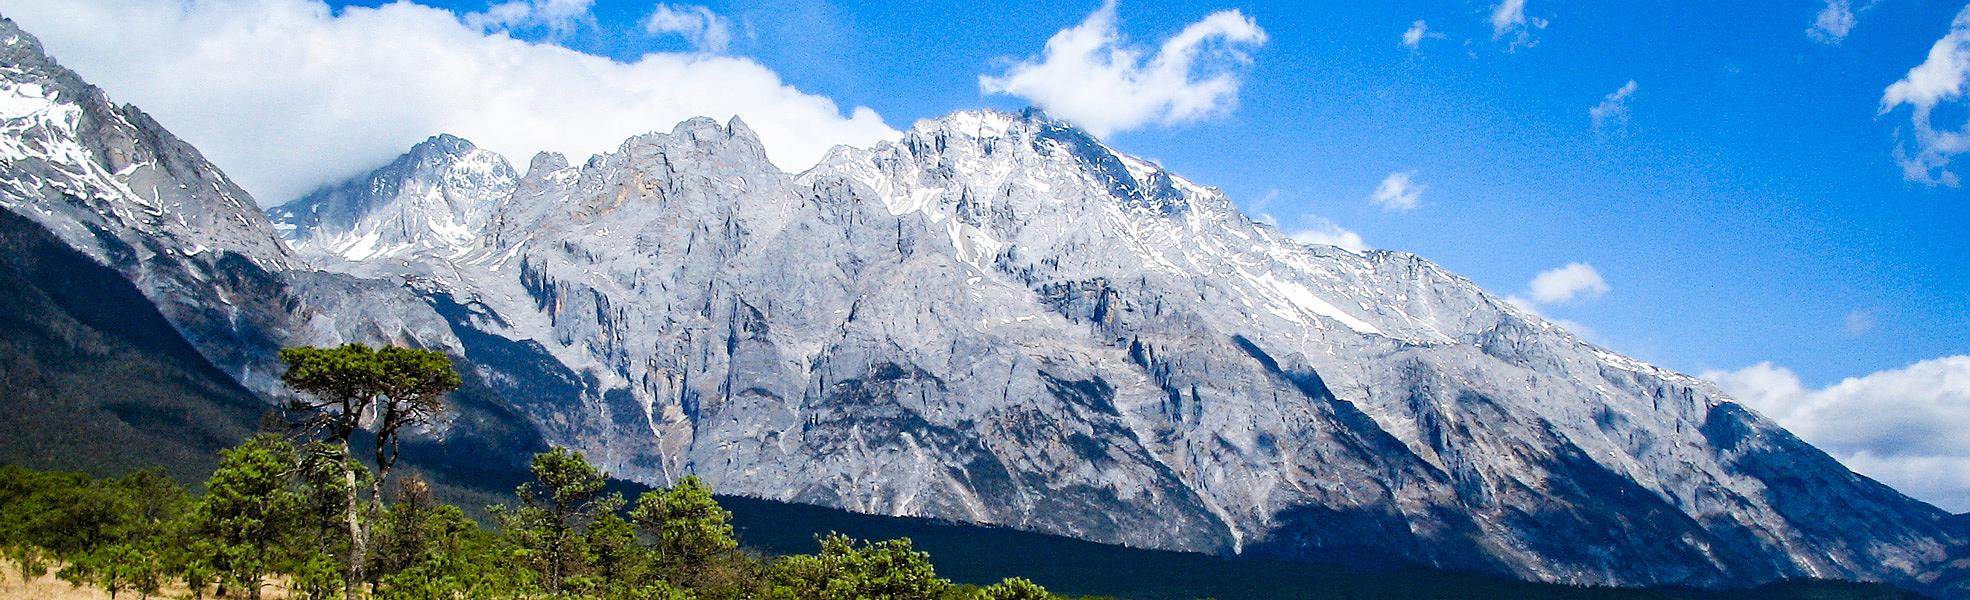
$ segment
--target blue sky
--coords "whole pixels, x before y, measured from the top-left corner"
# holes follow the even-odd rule
[[[1516,0],[1195,3],[1079,0],[851,3],[822,0],[710,0],[700,4],[566,0],[436,0],[321,5],[318,0],[150,2],[0,0],[0,9],[42,37],[56,57],[196,143],[268,205],[284,201],[313,185],[362,172],[434,132],[460,133],[521,163],[538,148],[583,155],[695,114],[742,114],[765,138],[776,162],[796,171],[832,143],[873,143],[921,119],[969,108],[1042,106],[1071,120],[1085,114],[1112,145],[1226,192],[1250,211],[1310,237],[1356,235],[1368,247],[1414,251],[1570,326],[1600,344],[1676,370],[1704,375],[1857,468],[1957,511],[1970,510],[1970,439],[1907,443],[1923,423],[1970,421],[1970,191],[1936,179],[1970,167],[1965,76],[1970,76],[1970,7],[1957,0],[1770,0],[1759,2]],[[1209,96],[1201,113],[1178,116],[1156,104],[1129,118],[1063,105],[1061,84],[1016,86],[1015,93],[986,93],[980,81],[1028,66],[1074,70],[1043,49],[1074,30],[1109,35],[1098,52],[1132,51],[1145,61],[1180,31],[1201,32],[1186,79],[1093,93],[1118,107],[1143,94],[1194,92],[1200,79],[1223,77],[1233,93]],[[1926,122],[1887,91],[1925,62],[1929,69],[1910,86],[1932,101]],[[1377,203],[1377,189],[1393,174],[1407,174],[1410,186]],[[1905,173],[1906,157],[1926,156],[1927,168]],[[1112,13],[1113,32],[1092,21]]]

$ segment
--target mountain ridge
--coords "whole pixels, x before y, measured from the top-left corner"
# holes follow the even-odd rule
[[[898,142],[838,150],[799,175],[775,169],[745,123],[693,119],[572,166],[561,156],[538,154],[507,189],[505,160],[405,161],[343,184],[345,204],[389,218],[315,219],[287,210],[280,230],[191,148],[58,67],[8,21],[0,80],[0,204],[130,279],[204,356],[248,389],[277,399],[273,348],[358,341],[440,348],[464,359],[484,388],[433,439],[465,436],[509,413],[551,442],[580,448],[612,471],[657,484],[693,472],[728,493],[890,515],[948,518],[1141,547],[1307,558],[1375,553],[1395,561],[1575,584],[1727,586],[1800,577],[1881,580],[1959,597],[1965,593],[1947,562],[1965,546],[1960,520],[1855,474],[1701,382],[1598,349],[1417,256],[1301,245],[1245,217],[1224,197],[1037,113],[959,113],[910,130]],[[380,253],[278,240],[279,235],[359,240],[399,233]],[[469,145],[436,136],[433,151]]]
[[[1701,489],[1705,477],[1750,486],[1727,461],[1709,456],[1709,473],[1692,477],[1645,461],[1698,455],[1643,456],[1663,431],[1684,436],[1682,443],[1724,446],[1786,433],[1746,410],[1717,410],[1730,405],[1707,382],[1665,371],[1593,346],[1413,254],[1301,246],[1242,216],[1222,194],[1123,154],[1035,111],[1017,113],[963,112],[919,123],[895,143],[867,149],[839,147],[815,166],[791,177],[795,186],[814,190],[799,208],[780,200],[763,200],[753,216],[743,215],[747,199],[715,198],[673,209],[705,212],[737,242],[715,255],[741,255],[751,236],[781,244],[786,228],[811,221],[770,216],[811,206],[822,211],[812,221],[867,222],[860,231],[895,230],[895,252],[882,252],[882,262],[909,263],[909,255],[929,244],[948,249],[942,269],[971,269],[965,277],[947,277],[945,287],[961,287],[996,277],[1029,289],[1038,298],[1006,298],[1006,304],[1032,306],[1099,335],[1137,334],[1097,343],[1154,379],[1170,379],[1169,347],[1136,332],[1119,315],[1132,313],[1112,276],[1039,282],[1035,270],[1057,269],[1066,256],[1128,257],[1130,274],[1145,282],[1153,275],[1180,280],[1196,272],[1229,271],[1239,275],[1226,290],[1204,284],[1204,295],[1219,293],[1277,317],[1276,325],[1251,332],[1242,324],[1205,326],[1225,333],[1216,354],[1252,360],[1258,384],[1324,403],[1330,431],[1344,432],[1321,449],[1349,454],[1362,466],[1382,463],[1379,478],[1448,489],[1438,506],[1496,503],[1498,469],[1470,456],[1472,439],[1458,440],[1455,406],[1498,403],[1482,394],[1426,400],[1438,388],[1462,388],[1441,363],[1463,369],[1473,362],[1553,363],[1578,378],[1618,379],[1649,394],[1649,412],[1681,401],[1683,417],[1668,418],[1660,429],[1629,431],[1624,441],[1597,435],[1539,433],[1557,423],[1591,424],[1594,429],[1619,428],[1622,421],[1650,417],[1576,403],[1531,402],[1506,410],[1532,413],[1504,420],[1527,422],[1519,440],[1551,448],[1542,470],[1612,488],[1566,492],[1569,507],[1596,506],[1572,526],[1583,531],[1631,531],[1639,519],[1690,537],[1739,536],[1694,547],[1647,550],[1644,541],[1604,535],[1588,543],[1630,547],[1639,563],[1684,564],[1688,570],[1662,575],[1669,582],[1729,581],[1742,569],[1818,575],[1861,567],[1844,559],[1788,565],[1753,558],[1759,537],[1827,536],[1830,532],[1791,531],[1774,504],[1741,506],[1746,497],[1709,499]],[[759,150],[734,126],[695,118],[664,134],[637,135],[615,153],[596,156],[581,167],[568,167],[565,159],[537,158],[521,189],[509,206],[527,208],[504,221],[529,224],[529,229],[503,229],[482,252],[507,251],[521,254],[521,277],[537,308],[558,314],[571,299],[585,310],[619,310],[642,273],[612,281],[590,277],[614,262],[641,260],[625,256],[596,258],[604,250],[577,246],[587,241],[576,229],[633,231],[644,224],[624,215],[639,210],[663,212],[670,197],[698,192],[680,178],[718,188],[785,187],[781,172],[759,163],[696,169],[679,163],[741,161]],[[1192,532],[1229,527],[1201,547],[1245,551],[1249,537],[1261,540],[1250,551],[1287,557],[1379,551],[1396,558],[1580,582],[1621,580],[1613,565],[1564,572],[1530,572],[1497,557],[1501,549],[1484,538],[1499,536],[1498,517],[1430,516],[1405,512],[1391,489],[1390,502],[1340,511],[1233,515],[1203,476],[1219,467],[1183,461],[1201,445],[1157,447],[1177,428],[1140,422],[1147,406],[1168,414],[1197,410],[1197,390],[1161,380],[1162,402],[1138,402],[1135,412],[1117,409],[1113,378],[1060,375],[1035,368],[1035,391],[1097,414],[1077,415],[1112,424],[1111,435],[1131,442],[1140,464],[1169,498],[1195,497]],[[1321,365],[1304,351],[1276,356],[1266,347],[1295,347],[1295,340],[1262,339],[1279,329],[1351,332],[1363,338],[1351,347],[1404,358],[1408,364],[1377,375],[1415,391],[1406,398],[1373,399],[1361,383],[1342,390],[1356,401],[1341,400],[1320,374],[1349,366]],[[922,497],[939,486],[919,487],[904,504],[883,509],[862,499],[782,491],[777,498],[843,505],[863,511],[937,515],[1016,524],[1025,516],[991,514],[966,497],[990,486],[965,472],[953,498],[924,504]],[[675,428],[655,436],[690,439],[654,454],[693,456],[704,398],[678,388],[670,411],[653,401],[651,415]],[[924,381],[943,389],[947,379],[921,365],[874,363],[861,376],[835,378],[861,387],[876,381]],[[619,337],[612,315],[576,320],[549,314],[551,335],[579,346],[580,330],[612,340]],[[1026,523],[1025,527],[1122,543],[1139,543],[1098,532],[1117,523]],[[740,298],[723,320],[766,320],[797,309],[762,298],[759,306]],[[647,465],[643,475],[662,478],[682,468],[719,480],[702,465],[688,461],[680,465]],[[1846,470],[1801,443],[1775,441],[1823,469]],[[525,247],[531,236],[558,239],[566,251],[536,258]],[[1355,302],[1328,301],[1300,280],[1324,278]],[[619,347],[597,353],[607,369],[634,381]],[[1105,241],[1085,232],[1090,225],[1124,241],[1123,251],[1089,252]],[[810,294],[813,282],[779,267],[771,278],[789,279],[792,291]],[[1279,442],[1269,431],[1234,444],[1241,453]],[[1841,485],[1867,496],[1886,489],[1850,474]],[[1288,264],[1290,275],[1246,272],[1255,260]],[[1597,498],[1601,492],[1657,499],[1636,507]],[[702,226],[676,235],[693,248],[714,228]],[[1580,539],[1553,539],[1541,553],[1560,553]],[[660,169],[656,175],[636,170],[639,151]],[[1354,537],[1390,540],[1372,548],[1347,546]],[[593,431],[613,450],[636,443]],[[1742,531],[1718,533],[1712,520],[1735,520]],[[1065,199],[1020,191],[1073,189]],[[876,261],[854,255],[837,266],[850,267]],[[1179,241],[1204,238],[1208,246],[1185,248]],[[688,376],[674,376],[668,385],[689,388]],[[743,489],[739,492],[775,498],[773,490]],[[1105,450],[1096,447],[1081,458],[1097,462]],[[860,300],[848,303],[851,316],[867,309]],[[1052,219],[1076,223],[1077,231],[1063,231]],[[661,245],[646,237],[637,241],[662,254]],[[1267,248],[1240,252],[1238,240]],[[453,285],[481,285],[468,276],[451,281]],[[795,353],[814,356],[833,350],[809,348]],[[565,221],[567,234],[543,234]],[[1375,292],[1394,287],[1396,302]],[[1032,174],[1068,172],[1049,181]],[[1454,356],[1417,360],[1430,351]],[[898,299],[877,304],[889,308],[908,303]],[[705,392],[731,397],[732,389],[713,389]],[[1266,493],[1228,485],[1233,493]],[[550,266],[549,261],[573,257],[569,264]],[[573,282],[556,279],[563,266]],[[1021,254],[1037,247],[1038,261]],[[1416,534],[1419,523],[1437,534]],[[1357,481],[1372,490],[1381,481]],[[752,328],[738,325],[727,338]],[[1594,455],[1616,457],[1606,465]],[[1303,333],[1299,345],[1318,336]],[[1199,233],[1224,231],[1217,239]],[[734,355],[738,339],[724,349]],[[575,207],[555,215],[555,206]],[[921,324],[924,315],[904,317]]]

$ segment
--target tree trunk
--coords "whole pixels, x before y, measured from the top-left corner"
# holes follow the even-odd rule
[[[344,593],[345,599],[352,600],[357,597],[357,589],[363,570],[366,551],[366,542],[360,518],[357,485],[357,477],[352,455],[347,441],[343,440],[341,444],[345,489],[345,517],[351,541],[348,560],[349,570],[345,580]]]

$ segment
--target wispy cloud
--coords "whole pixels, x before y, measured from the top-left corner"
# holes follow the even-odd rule
[[[1276,228],[1281,228],[1288,237],[1303,243],[1336,246],[1355,253],[1363,252],[1371,248],[1361,235],[1342,226],[1330,219],[1317,215],[1307,214],[1299,218],[1297,226],[1289,229],[1283,228],[1281,221],[1271,213],[1272,206],[1286,194],[1277,189],[1270,189],[1264,196],[1249,206],[1249,212],[1254,220]]]
[[[1811,40],[1824,44],[1840,44],[1858,23],[1850,0],[1825,0],[1825,4],[1816,17],[1812,25],[1806,32]]]
[[[319,185],[376,167],[432,133],[458,134],[521,163],[541,149],[581,156],[612,150],[630,135],[669,128],[688,117],[741,117],[760,135],[773,162],[788,170],[803,170],[836,144],[864,145],[900,136],[869,108],[843,109],[828,98],[802,92],[786,83],[772,70],[750,59],[690,53],[655,53],[625,63],[487,30],[452,12],[410,3],[331,9],[318,0],[244,0],[169,2],[0,0],[0,9],[38,35],[59,59],[121,100],[137,104],[195,145],[265,203],[284,202]],[[587,1],[527,3],[528,21],[542,27],[583,21],[571,11]]]
[[[1533,30],[1546,28],[1548,21],[1542,18],[1529,18],[1526,13],[1526,0],[1501,0],[1492,10],[1489,20],[1493,31],[1493,40],[1510,39],[1512,48],[1527,47],[1537,44],[1530,35]]]
[[[1845,317],[1842,330],[1847,337],[1860,337],[1874,330],[1879,323],[1873,310],[1856,310],[1851,312]]]
[[[645,31],[652,34],[668,34],[681,36],[697,50],[713,53],[722,53],[727,49],[732,38],[729,20],[703,5],[674,5],[659,3],[643,21]]]
[[[1588,110],[1593,128],[1599,131],[1611,126],[1626,127],[1630,120],[1629,101],[1638,90],[1638,83],[1632,79],[1615,91],[1607,95],[1596,105]]]
[[[591,11],[594,0],[511,0],[492,5],[485,11],[465,14],[461,19],[471,27],[488,30],[522,30],[538,28],[547,30],[551,36],[565,35],[583,23],[593,23]]]
[[[1109,0],[1082,22],[1049,38],[1041,54],[1015,63],[998,75],[981,75],[979,81],[981,92],[1022,97],[1054,115],[1072,121],[1100,137],[1153,124],[1176,125],[1224,114],[1236,106],[1243,68],[1252,61],[1247,51],[1264,44],[1269,37],[1253,20],[1235,9],[1216,12],[1188,26],[1153,49],[1138,46],[1122,35],[1117,26],[1117,3]]]
[[[1878,372],[1819,389],[1808,388],[1792,370],[1766,362],[1734,371],[1713,371],[1702,374],[1741,403],[1756,410],[1865,475],[1878,479],[1908,494],[1955,512],[1970,511],[1970,429],[1961,425],[1970,421],[1970,356],[1953,356],[1920,362],[1901,369]]]
[[[1598,298],[1610,292],[1612,288],[1593,265],[1583,262],[1577,262],[1540,273],[1530,282],[1529,289],[1532,301],[1542,304],[1558,304]]]
[[[1394,212],[1410,212],[1417,208],[1422,194],[1428,186],[1415,181],[1416,170],[1390,173],[1382,180],[1370,197],[1371,202],[1385,211]]]
[[[1427,39],[1445,39],[1445,35],[1441,33],[1431,32],[1425,20],[1417,20],[1401,35],[1401,45],[1412,50],[1419,49],[1422,42]]]
[[[1899,141],[1894,153],[1908,181],[1953,187],[1960,185],[1959,176],[1950,168],[1956,157],[1970,150],[1970,118],[1958,116],[1964,123],[1953,127],[1946,123],[1938,128],[1934,110],[1940,106],[1963,104],[1970,109],[1970,103],[1965,103],[1966,81],[1970,79],[1970,6],[1966,6],[1954,19],[1948,32],[1931,47],[1924,62],[1910,70],[1904,78],[1887,87],[1881,101],[1880,114],[1885,115],[1905,105],[1911,108],[1911,125],[1914,131],[1912,143]]]

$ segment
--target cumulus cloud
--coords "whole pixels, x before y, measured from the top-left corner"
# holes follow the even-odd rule
[[[1850,33],[1857,23],[1856,17],[1849,0],[1826,0],[1824,6],[1817,15],[1813,24],[1807,31],[1808,38],[1823,44],[1838,44]]]
[[[1819,390],[1804,385],[1794,371],[1765,362],[1735,371],[1712,371],[1703,374],[1741,403],[1756,410],[1839,459],[1850,468],[1888,484],[1908,494],[1955,512],[1970,511],[1970,427],[1962,426],[1970,421],[1970,356],[1953,356],[1919,362],[1908,367],[1849,379]]]
[[[983,93],[1016,96],[1028,100],[1053,115],[1073,122],[1100,137],[1149,125],[1175,125],[1229,113],[1236,105],[1243,67],[1252,62],[1247,51],[1264,44],[1269,37],[1253,20],[1235,9],[1212,13],[1150,49],[1135,44],[1117,30],[1117,1],[1109,0],[1077,26],[1058,32],[1047,41],[1041,55],[1016,62],[999,75],[981,75],[978,82]]]
[[[703,5],[674,5],[660,3],[656,5],[652,13],[644,20],[643,25],[646,31],[653,34],[671,34],[680,36],[698,50],[715,53],[723,53],[727,48],[732,38],[730,21]]]
[[[1331,245],[1357,253],[1366,251],[1370,248],[1358,233],[1344,228],[1333,221],[1320,217],[1310,217],[1306,220],[1305,227],[1289,232],[1291,238],[1304,243]]]
[[[801,92],[753,60],[693,53],[658,53],[626,63],[546,44],[529,43],[470,23],[455,13],[405,2],[332,10],[318,0],[195,0],[167,2],[0,0],[0,9],[42,39],[54,56],[120,100],[137,104],[197,147],[267,205],[287,201],[319,185],[366,172],[435,132],[455,133],[523,164],[535,151],[552,150],[580,157],[615,149],[629,135],[669,128],[690,116],[741,117],[760,135],[773,162],[788,170],[805,169],[837,143],[864,145],[901,135],[867,107],[844,111],[828,98]],[[570,6],[564,1],[545,1],[528,7]]]
[[[1401,35],[1401,45],[1412,50],[1420,48],[1420,44],[1427,39],[1442,39],[1446,37],[1443,33],[1430,32],[1427,23],[1423,20],[1417,20]]]
[[[1953,187],[1960,185],[1959,176],[1950,169],[1955,157],[1970,150],[1970,117],[1961,117],[1965,122],[1953,126],[1946,122],[1939,128],[1935,121],[1935,109],[1939,106],[1967,104],[1956,108],[1970,108],[1970,103],[1965,103],[1966,80],[1970,80],[1970,6],[1966,6],[1954,19],[1949,32],[1932,46],[1924,62],[1910,70],[1904,78],[1890,85],[1885,91],[1881,101],[1880,114],[1885,115],[1905,105],[1910,107],[1914,138],[1911,143],[1898,143],[1894,153],[1908,181]]]
[[[1638,91],[1638,83],[1631,79],[1620,88],[1604,97],[1600,103],[1590,109],[1589,112],[1593,127],[1597,131],[1609,126],[1625,127],[1630,119],[1629,99]]]
[[[1531,30],[1546,28],[1548,21],[1540,18],[1528,18],[1526,14],[1526,0],[1501,0],[1492,10],[1490,21],[1494,34],[1493,40],[1510,39],[1512,47],[1529,46],[1536,44],[1531,37]]]
[[[1386,211],[1395,212],[1409,212],[1417,208],[1421,196],[1427,186],[1414,181],[1415,170],[1391,173],[1382,180],[1371,196],[1371,202]]]
[[[1556,304],[1598,298],[1610,292],[1611,288],[1601,275],[1592,265],[1582,262],[1577,262],[1540,273],[1530,283],[1529,289],[1532,301],[1542,304]]]

